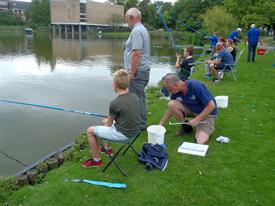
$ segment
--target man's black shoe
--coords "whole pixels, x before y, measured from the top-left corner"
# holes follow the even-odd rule
[[[184,134],[188,134],[192,132],[193,130],[192,126],[191,126],[187,124],[183,124],[182,123],[181,128],[176,134],[177,138],[179,136],[183,136]],[[184,121],[187,122],[189,121]]]

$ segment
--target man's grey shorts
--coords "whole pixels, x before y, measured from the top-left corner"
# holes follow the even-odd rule
[[[201,131],[205,133],[209,136],[213,133],[215,129],[214,125],[215,119],[216,116],[214,115],[207,115],[209,116],[205,116],[207,117],[201,121],[204,123],[198,123],[195,127],[195,128],[197,132]],[[193,113],[192,113],[190,109],[185,106],[184,107],[184,111],[187,117],[189,117],[187,116],[194,117],[198,115]]]

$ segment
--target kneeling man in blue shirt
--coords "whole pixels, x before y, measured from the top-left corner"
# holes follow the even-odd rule
[[[215,118],[217,114],[217,107],[215,101],[213,97],[205,85],[199,81],[195,80],[189,80],[183,81],[179,79],[176,75],[172,74],[168,74],[164,79],[163,83],[170,93],[172,93],[171,99],[168,103],[168,107],[165,113],[161,119],[159,124],[164,125],[173,115],[179,122],[184,122],[186,117],[190,117],[192,118],[188,123],[190,126],[195,127],[196,131],[195,137],[198,144],[205,144],[208,140],[210,135],[214,132],[214,124]],[[185,132],[185,128],[183,123],[182,128],[176,135],[183,135]]]

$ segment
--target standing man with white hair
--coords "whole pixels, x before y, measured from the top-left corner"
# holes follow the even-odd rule
[[[260,36],[260,30],[256,28],[255,24],[251,24],[250,29],[247,33],[248,50],[247,62],[250,62],[250,57],[253,63],[255,60],[255,52],[259,41],[262,46],[262,42]],[[252,56],[251,58],[251,54],[252,52]],[[246,45],[246,42],[245,43]]]
[[[130,78],[129,91],[136,94],[138,96],[141,107],[141,119],[140,126],[141,130],[145,130],[147,126],[146,125],[146,103],[145,88],[149,81],[150,73],[150,60],[151,56],[150,41],[150,36],[147,30],[141,22],[141,12],[136,8],[131,8],[126,12],[125,19],[128,25],[132,30],[126,42],[124,54],[124,68],[129,72]]]

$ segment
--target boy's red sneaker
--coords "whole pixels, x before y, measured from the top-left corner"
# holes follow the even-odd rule
[[[106,149],[109,156],[113,156],[113,151],[111,147],[110,149]],[[104,153],[105,155],[105,152],[103,148],[104,147],[99,147],[99,151],[100,153]]]
[[[101,160],[97,162],[92,158],[87,160],[86,160],[81,163],[82,166],[86,168],[89,167],[99,167],[103,165],[103,161]]]

